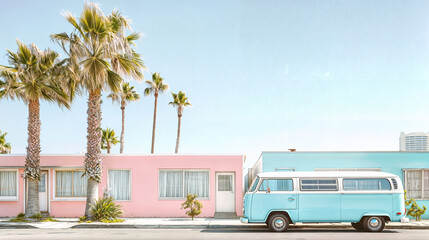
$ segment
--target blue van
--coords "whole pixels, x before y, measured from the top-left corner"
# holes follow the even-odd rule
[[[349,222],[358,231],[378,232],[383,230],[386,222],[400,222],[405,215],[405,206],[403,185],[399,177],[392,174],[381,172],[271,172],[259,173],[244,197],[242,223],[266,223],[271,230],[275,232],[287,231],[289,224],[300,222],[304,223],[337,222]]]

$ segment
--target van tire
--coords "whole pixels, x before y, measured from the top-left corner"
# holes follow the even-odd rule
[[[267,224],[271,231],[276,232],[283,232],[288,230],[289,225],[289,221],[286,215],[285,214],[277,213],[278,214],[273,214],[269,219],[267,223]]]
[[[363,225],[362,221],[361,221],[354,223],[352,222],[351,224],[354,229],[358,231],[365,231],[365,229]]]
[[[385,220],[383,217],[375,216],[368,216],[370,217],[365,217],[363,220],[363,225],[366,231],[371,232],[380,232],[384,229],[385,225]]]

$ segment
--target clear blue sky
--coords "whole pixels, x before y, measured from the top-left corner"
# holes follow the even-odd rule
[[[286,150],[291,147],[300,150],[398,150],[398,139],[400,131],[429,131],[429,2],[424,1],[232,1],[114,1],[100,0],[100,6],[106,14],[116,8],[131,19],[133,30],[145,34],[138,44],[138,51],[144,55],[144,61],[150,72],[160,72],[173,91],[184,90],[194,106],[185,110],[183,118],[180,153],[240,153],[248,155],[246,166],[251,166],[262,150]],[[62,9],[79,16],[84,1],[2,1],[1,5],[0,64],[7,64],[4,49],[16,50],[15,37],[26,43],[35,43],[41,48],[49,47],[59,51],[58,47],[49,40],[49,34],[73,30],[60,13]],[[77,153],[86,151],[86,97],[81,97],[73,105],[71,111],[58,109],[56,105],[41,104],[42,131],[42,153]],[[143,97],[140,102],[129,104],[126,110],[126,122],[125,153],[150,153],[151,130],[153,113],[153,97]],[[0,100],[0,130],[8,132],[7,140],[13,145],[13,153],[25,153],[26,142],[27,110],[23,103]],[[175,110],[167,105],[172,96],[168,93],[159,98],[156,144],[156,153],[174,153],[177,119]],[[113,127],[119,135],[121,121],[120,108],[104,98],[102,127]],[[135,83],[138,93],[143,94],[145,83]],[[118,144],[112,152],[120,152]]]

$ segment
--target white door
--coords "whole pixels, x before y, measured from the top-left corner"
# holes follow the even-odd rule
[[[234,173],[216,173],[216,212],[235,212],[235,194]]]
[[[40,211],[43,212],[47,212],[48,210],[48,206],[47,202],[48,198],[47,189],[47,175],[48,177],[47,172],[42,171],[41,173],[41,177],[39,183],[39,199]]]

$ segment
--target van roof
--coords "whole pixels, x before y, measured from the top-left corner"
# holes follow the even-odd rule
[[[356,177],[363,178],[361,177],[382,178],[397,178],[398,176],[390,173],[373,171],[339,171],[341,172],[335,171],[297,171],[295,172],[265,172],[257,174],[258,176],[263,178],[268,177]]]

